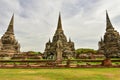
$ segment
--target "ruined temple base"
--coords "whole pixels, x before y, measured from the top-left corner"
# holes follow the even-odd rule
[[[112,62],[111,62],[110,58],[107,58],[103,60],[101,65],[104,66],[112,66]]]
[[[3,55],[5,57],[11,57],[15,54],[20,54],[12,50],[1,50],[0,53],[0,55]]]
[[[58,59],[54,62],[60,64],[62,63],[62,60],[60,59]]]

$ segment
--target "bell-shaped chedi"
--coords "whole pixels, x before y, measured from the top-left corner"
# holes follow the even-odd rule
[[[65,35],[62,27],[61,17],[60,13],[59,15],[57,27],[57,29],[53,37],[52,41],[51,42],[49,38],[49,40],[46,44],[45,50],[44,53],[44,57],[47,59],[52,59],[59,60],[59,61],[65,58],[70,58],[74,57],[75,50],[74,45],[74,44],[71,40],[70,38],[70,41],[67,41],[67,39]]]
[[[8,27],[5,33],[1,38],[2,48],[1,46],[1,51],[0,52],[2,53],[11,54],[15,54],[20,52],[20,45],[16,39],[15,40],[14,31],[14,14],[11,19]]]
[[[119,32],[116,31],[111,23],[111,22],[108,15],[107,10],[106,13],[106,31],[102,40],[102,37],[100,42],[99,40],[99,44],[98,42],[99,46],[98,52],[100,53],[104,53],[104,54],[106,58],[115,57],[119,57],[120,55],[120,37]]]

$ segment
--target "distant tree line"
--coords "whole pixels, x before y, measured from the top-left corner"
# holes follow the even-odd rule
[[[88,48],[80,48],[75,50],[76,52],[76,54],[81,54],[85,53],[85,54],[89,53],[93,53],[93,54],[97,53],[97,50],[92,49]]]

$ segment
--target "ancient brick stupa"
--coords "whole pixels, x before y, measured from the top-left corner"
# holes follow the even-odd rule
[[[20,52],[20,45],[16,39],[15,40],[14,31],[14,15],[13,15],[10,22],[7,30],[3,36],[1,38],[1,45],[2,43],[1,47],[0,54],[15,54]]]
[[[109,61],[110,63],[109,58],[112,56],[120,56],[120,37],[119,32],[116,31],[112,25],[107,12],[106,10],[106,31],[104,35],[104,36],[103,40],[102,37],[100,42],[99,40],[99,44],[98,42],[99,46],[98,52],[100,53],[103,53],[105,56],[107,60],[106,61],[108,65],[110,65]]]
[[[120,54],[120,37],[119,32],[116,31],[112,25],[107,12],[106,13],[106,30],[103,40],[102,37],[100,42],[99,40],[99,50],[97,51],[104,53],[106,57],[117,56],[119,56]]]
[[[60,14],[59,16],[58,23],[56,32],[55,33],[52,40],[52,43],[49,38],[49,40],[46,44],[46,46],[44,54],[45,58],[48,59],[62,60],[63,58],[67,58],[66,59],[74,57],[75,49],[74,48],[74,44],[71,40],[70,38],[68,42],[67,39],[62,28],[61,18]]]

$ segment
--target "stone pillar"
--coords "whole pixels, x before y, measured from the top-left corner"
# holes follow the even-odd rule
[[[62,52],[60,48],[57,48],[56,51],[57,52],[56,59],[57,62],[61,62],[62,60]]]

